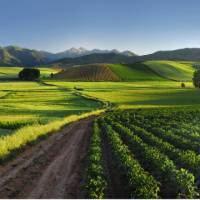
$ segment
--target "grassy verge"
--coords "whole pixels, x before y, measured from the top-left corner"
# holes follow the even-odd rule
[[[101,109],[99,110],[89,112],[79,115],[73,115],[66,117],[61,120],[57,120],[44,125],[38,125],[40,124],[35,125],[27,126],[17,130],[14,134],[3,137],[0,140],[0,163],[3,163],[8,160],[16,156],[17,153],[26,145],[34,142],[38,140],[38,139],[46,136],[57,131],[63,127],[63,126],[81,119],[94,115],[98,115],[106,110],[102,109]]]

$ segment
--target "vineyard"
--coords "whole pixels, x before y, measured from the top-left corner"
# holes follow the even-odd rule
[[[69,81],[120,81],[120,79],[116,74],[111,71],[109,67],[105,64],[89,64],[91,65],[86,65],[70,67],[60,72],[54,76],[54,78],[59,79],[61,79]]]
[[[142,110],[138,109],[121,111],[110,111],[97,119],[94,124],[93,129],[93,133],[91,137],[89,151],[86,183],[85,188],[88,198],[195,198],[199,197],[200,181],[200,128],[199,124],[200,114],[198,110],[192,109],[166,109],[146,109]]]

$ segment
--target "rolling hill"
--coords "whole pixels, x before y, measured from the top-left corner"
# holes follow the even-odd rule
[[[193,67],[187,64],[184,64],[176,61],[165,61],[161,60],[163,61],[147,61],[143,63],[146,65],[153,71],[162,77],[163,77],[170,80],[181,81],[185,81],[192,80],[192,76],[194,69]]]
[[[90,64],[92,65],[87,65],[77,66],[71,67],[54,75],[54,78],[59,79],[63,79],[69,81],[120,81],[120,78],[114,73],[112,71],[107,65],[101,64]]]
[[[142,63],[137,63],[133,64],[108,64],[108,65],[113,72],[119,77],[120,77],[121,80],[126,81],[135,81],[156,80],[161,80],[165,79],[161,77],[154,73],[154,71],[152,70],[144,64]]]
[[[72,67],[68,67],[64,70],[55,75],[54,79],[61,79],[69,81],[155,81],[163,81],[167,80],[180,81],[191,81],[193,72],[195,70],[191,63],[183,63],[176,61],[145,61],[147,62],[142,62],[131,64],[99,64],[81,65]]]

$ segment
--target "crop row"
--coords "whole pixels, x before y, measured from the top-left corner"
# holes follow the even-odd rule
[[[103,165],[102,150],[101,145],[102,147],[101,134],[97,123],[95,120],[93,127],[93,134],[92,134],[90,146],[88,160],[89,162],[87,170],[87,174],[86,183],[85,187],[87,192],[87,198],[94,199],[101,199],[105,198],[105,193],[107,185],[107,181],[105,177],[105,174]]]
[[[130,198],[158,198],[159,188],[160,183],[153,178],[155,177],[152,176],[142,168],[138,161],[130,151],[127,145],[126,146],[120,138],[119,134],[114,131],[111,126],[106,124],[104,120],[102,123],[101,121],[101,126],[102,126],[109,144],[109,147],[111,150],[113,158],[119,171],[119,173],[123,173],[124,177],[127,181],[127,187],[129,188],[130,194]]]
[[[194,124],[188,123],[190,122],[185,123],[177,121],[174,121],[172,122],[161,119],[154,118],[156,119],[150,119],[152,120],[146,119],[152,124],[150,125],[161,127],[166,130],[168,130],[172,131],[175,135],[182,136],[187,139],[191,140],[192,141],[196,141],[200,142],[200,126],[199,128],[198,123]]]
[[[127,124],[133,124],[143,128],[150,132],[151,132],[158,137],[172,144],[176,147],[185,150],[191,150],[197,152],[195,153],[200,153],[200,144],[198,141],[189,139],[180,134],[176,134],[176,132],[181,132],[181,129],[177,129],[175,133],[174,129],[168,130],[165,129],[161,124],[153,123],[151,118],[148,119],[143,116],[144,115],[138,115],[133,113],[129,113],[127,112],[125,113],[121,113],[121,115],[116,116],[113,116],[115,120],[119,120]],[[162,121],[162,118],[158,118],[157,121]],[[156,118],[158,117],[156,116],[155,116]]]
[[[157,179],[161,181],[163,185],[168,186],[167,189],[165,187],[165,195],[170,194],[170,197],[176,197],[191,198],[196,196],[197,195],[195,183],[194,184],[195,177],[190,173],[187,170],[183,169],[178,170],[172,160],[169,159],[166,155],[162,153],[157,149],[150,146],[143,142],[141,138],[134,134],[127,128],[118,123],[115,123],[114,127],[116,131],[120,134],[123,139],[128,145],[129,147],[137,157],[143,165],[147,170],[152,172],[152,173]]]
[[[133,134],[135,134],[142,139],[145,143],[150,144],[150,145],[155,147],[160,151],[165,154],[171,159],[173,160],[178,167],[186,168],[187,169],[193,173],[198,180],[200,176],[200,155],[197,154],[193,151],[187,150],[183,151],[177,148],[176,148],[171,144],[154,135],[150,132],[147,131],[140,127],[138,127],[132,124],[131,125],[126,124],[126,126],[130,129]],[[116,125],[116,123],[111,121],[111,122],[115,127]]]

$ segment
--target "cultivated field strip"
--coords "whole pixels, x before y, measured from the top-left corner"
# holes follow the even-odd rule
[[[85,187],[87,190],[87,198],[93,198],[91,199],[98,198],[105,198],[105,192],[107,185],[107,183],[104,170],[103,167],[103,158],[101,146],[102,146],[101,133],[98,125],[96,121],[95,121],[93,125],[93,131],[90,142],[90,146],[88,158],[89,163],[88,165],[86,181]]]
[[[169,128],[170,122],[165,124],[163,121],[167,120],[171,115],[176,115],[169,109],[164,109],[165,112],[154,109],[156,110],[146,111],[133,110],[125,111],[115,111],[109,112],[102,117],[98,119],[98,124],[101,129],[101,133],[97,136],[102,139],[98,149],[101,153],[101,155],[105,154],[103,148],[106,144],[108,150],[107,154],[110,154],[110,163],[104,160],[108,158],[104,156],[100,157],[102,159],[100,168],[103,175],[107,179],[102,179],[108,184],[103,184],[103,190],[96,189],[95,191],[104,191],[103,196],[106,197],[120,197],[109,193],[111,186],[113,191],[121,186],[121,193],[126,195],[127,198],[194,198],[199,197],[200,167],[200,156],[192,144],[190,139],[186,135],[179,133],[180,134],[175,133],[181,128],[180,124],[191,120],[193,112],[186,112],[183,116],[182,123],[179,118],[182,114],[181,111],[176,111],[178,127],[173,126],[176,117],[174,116],[170,135],[165,130],[165,125]],[[178,142],[188,141],[183,144],[188,146],[181,148],[182,146],[178,145],[173,140],[175,137],[180,137],[182,140]],[[163,130],[158,134],[154,129]],[[159,127],[154,127],[156,123]],[[198,129],[198,124],[196,124],[196,129]],[[174,138],[169,140],[170,136]],[[101,185],[99,182],[96,186]],[[155,114],[158,113],[158,118]],[[126,182],[126,187],[123,186]],[[152,111],[154,114],[150,115]],[[142,180],[139,179],[143,176]]]

